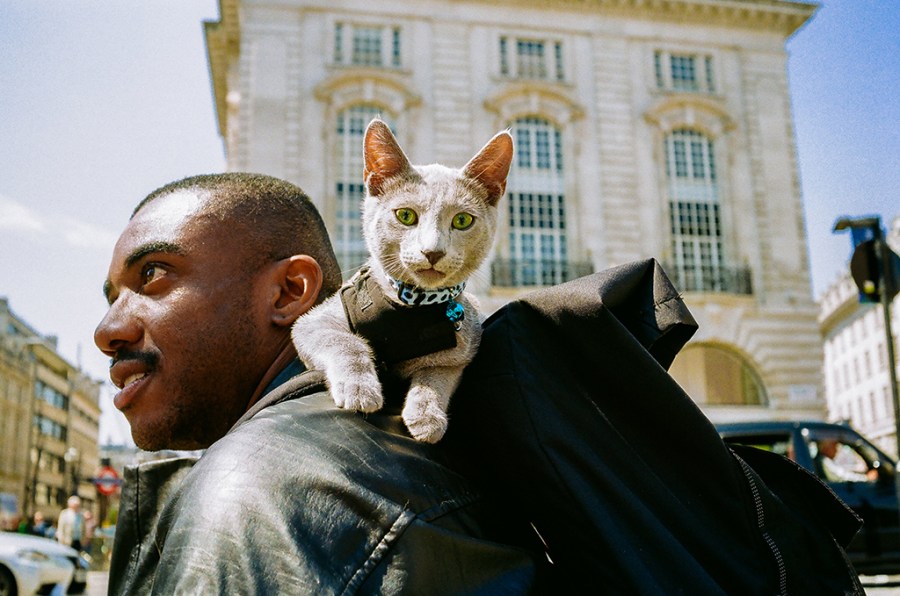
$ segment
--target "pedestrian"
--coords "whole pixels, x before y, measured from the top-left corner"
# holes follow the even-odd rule
[[[69,546],[81,552],[84,541],[86,525],[84,515],[81,509],[81,500],[78,496],[74,495],[67,500],[67,507],[60,512],[58,519],[56,537],[57,541],[64,545]]]
[[[48,531],[51,526],[47,521],[41,511],[36,511],[33,515],[33,522],[30,528],[30,533],[37,536],[48,537]]]
[[[302,367],[289,336],[294,320],[338,289],[342,277],[322,220],[309,198],[293,184],[266,176],[230,173],[187,178],[154,191],[138,205],[115,247],[104,290],[110,308],[94,333],[97,346],[111,359],[110,378],[120,390],[113,402],[128,419],[135,444],[144,449],[206,449],[201,457],[163,460],[126,469],[109,581],[109,593],[422,593],[525,592],[534,584],[534,559],[521,549],[490,539],[480,499],[467,480],[443,465],[440,447],[414,441],[406,432],[399,414],[403,393],[387,389],[383,411],[365,415],[337,408],[328,394],[323,373]]]

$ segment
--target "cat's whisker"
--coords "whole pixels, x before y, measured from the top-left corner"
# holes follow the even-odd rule
[[[475,270],[472,274],[469,279],[478,282],[489,282],[491,278],[490,266],[486,268],[480,268]]]

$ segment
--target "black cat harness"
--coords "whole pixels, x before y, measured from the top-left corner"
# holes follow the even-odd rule
[[[395,280],[390,280],[397,293],[398,303],[387,297],[382,289],[372,277],[369,267],[364,267],[340,289],[340,296],[351,331],[367,340],[378,361],[384,364],[391,364],[455,347],[457,343],[456,333],[465,314],[462,305],[455,301],[463,290],[465,283],[437,290],[423,290]]]

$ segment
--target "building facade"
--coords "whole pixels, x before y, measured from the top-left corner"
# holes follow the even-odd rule
[[[82,498],[84,509],[94,510],[97,499],[96,489],[90,481],[99,465],[98,444],[100,411],[99,398],[100,383],[88,377],[57,353],[56,338],[42,336],[12,312],[6,299],[0,299],[0,491],[7,505],[6,515],[19,514],[29,516],[40,510],[48,520],[54,520],[70,494],[77,494]]]
[[[819,322],[824,343],[824,386],[829,420],[847,421],[892,456],[897,456],[896,428],[890,384],[887,345],[883,310],[880,304],[860,303],[858,288],[848,274],[832,284],[820,300]],[[891,306],[891,323],[895,353],[898,345],[897,337],[900,326],[900,302],[895,298]],[[895,252],[900,252],[900,217],[895,217],[887,235],[889,244]]]
[[[461,166],[498,130],[510,128],[517,148],[491,262],[469,284],[489,311],[523,292],[632,260],[653,257],[661,261],[700,323],[700,332],[674,364],[673,374],[713,419],[822,417],[821,348],[811,290],[786,71],[785,41],[814,14],[815,4],[782,0],[558,0],[421,2],[389,0],[375,4],[356,0],[220,0],[220,21],[205,24],[213,92],[230,170],[266,172],[298,183],[315,201],[324,216],[343,267],[351,271],[364,257],[358,210],[362,191],[362,135],[367,122],[377,114],[390,123],[412,162]]]

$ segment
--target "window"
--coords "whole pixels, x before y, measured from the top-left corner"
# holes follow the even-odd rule
[[[335,230],[333,236],[335,252],[343,272],[351,271],[362,265],[368,255],[362,233],[361,220],[362,199],[364,195],[363,174],[364,170],[363,151],[364,132],[369,122],[375,117],[381,115],[381,110],[376,106],[362,104],[351,107],[339,113],[336,125],[337,129],[334,163],[336,167],[335,194],[336,198]]]
[[[749,362],[734,351],[716,346],[700,344],[688,345],[675,359],[669,372],[693,399],[699,403],[714,405],[743,405],[758,406],[767,404],[766,392],[755,370]]]
[[[851,432],[828,429],[806,429],[804,437],[816,474],[824,481],[830,483],[841,483],[876,482],[880,476],[889,477],[893,476],[893,466],[874,447]]]
[[[556,127],[544,119],[531,117],[516,120],[512,127],[516,145],[516,159],[511,170],[508,187],[508,200],[510,268],[511,286],[552,285],[569,279],[566,234],[566,222],[561,134]]]
[[[67,435],[67,429],[62,425],[52,420],[41,415],[35,415],[33,421],[34,426],[38,429],[41,435],[52,437],[65,442]]]
[[[667,189],[672,240],[673,274],[678,288],[687,291],[740,291],[736,279],[732,279],[724,266],[722,228],[713,142],[704,135],[691,129],[679,129],[670,133],[665,139]]]
[[[513,78],[530,79],[548,79],[560,81],[565,80],[562,42],[500,36],[499,41],[500,71],[501,75]]]
[[[744,435],[727,435],[726,442],[730,445],[734,444],[747,446],[771,452],[782,456],[796,462],[797,460],[795,449],[792,437],[789,431],[782,432],[762,433],[759,434],[749,432]]]
[[[401,51],[401,29],[397,27],[390,27],[374,25],[368,26],[340,23],[336,23],[334,31],[334,63],[341,65],[370,66],[400,68],[402,60]]]
[[[712,57],[693,54],[658,51],[654,53],[654,70],[656,85],[659,89],[694,92],[715,93],[714,71]]]
[[[35,396],[39,399],[57,408],[65,410],[68,406],[68,398],[59,392],[40,381],[35,381]]]

